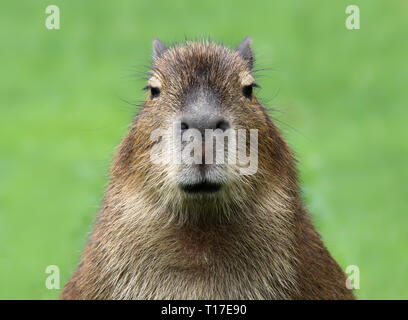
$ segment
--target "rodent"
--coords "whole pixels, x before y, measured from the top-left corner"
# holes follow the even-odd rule
[[[147,88],[149,92],[128,133],[120,144],[111,167],[109,183],[102,206],[77,268],[61,294],[61,299],[354,299],[352,291],[346,288],[346,276],[326,248],[311,222],[310,217],[301,199],[294,156],[264,107],[258,100],[253,89],[256,85],[253,74],[254,56],[251,46],[252,39],[248,37],[235,50],[209,41],[186,42],[169,47],[156,38],[153,42],[153,62]],[[238,175],[237,164],[151,164],[151,150],[158,142],[151,139],[152,131],[161,128],[169,128],[175,120],[182,122],[183,129],[195,128],[201,132],[205,129],[258,129],[258,171],[251,175]],[[164,137],[164,145],[171,150],[171,139]]]

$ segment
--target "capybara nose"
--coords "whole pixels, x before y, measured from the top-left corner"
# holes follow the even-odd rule
[[[195,129],[200,131],[203,137],[206,129],[210,129],[214,130],[219,129],[225,131],[231,127],[227,119],[221,115],[209,112],[196,112],[192,113],[184,114],[180,121],[181,121],[181,130],[184,131],[190,129]]]

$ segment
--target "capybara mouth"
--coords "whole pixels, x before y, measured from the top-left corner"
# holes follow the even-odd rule
[[[222,184],[213,182],[203,181],[203,182],[191,184],[181,184],[180,187],[184,192],[192,194],[207,193],[213,193],[217,192],[222,188]]]

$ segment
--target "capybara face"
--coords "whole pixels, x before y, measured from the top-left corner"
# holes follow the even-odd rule
[[[233,204],[239,207],[246,194],[253,192],[258,175],[258,137],[264,139],[269,135],[268,120],[263,109],[254,95],[253,88],[257,86],[251,72],[253,60],[250,44],[250,39],[246,39],[235,51],[220,45],[208,42],[189,42],[169,48],[156,39],[154,43],[153,64],[146,88],[148,95],[144,105],[136,120],[128,138],[134,137],[133,145],[138,157],[132,157],[137,163],[139,173],[143,172],[142,181],[146,181],[146,185],[155,186],[153,192],[164,205],[170,205],[174,210],[187,209],[200,206],[200,210],[218,211]]]

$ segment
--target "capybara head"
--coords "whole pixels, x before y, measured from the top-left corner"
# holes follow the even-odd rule
[[[235,50],[207,41],[182,43],[169,48],[157,39],[153,41],[153,61],[146,88],[148,95],[126,138],[123,142],[113,167],[112,175],[116,184],[127,188],[124,192],[141,195],[159,211],[168,213],[180,223],[197,223],[229,221],[269,190],[280,195],[291,178],[287,168],[291,163],[290,155],[276,128],[255,96],[254,89],[257,85],[253,73],[254,56],[251,47],[251,38],[246,38]]]

